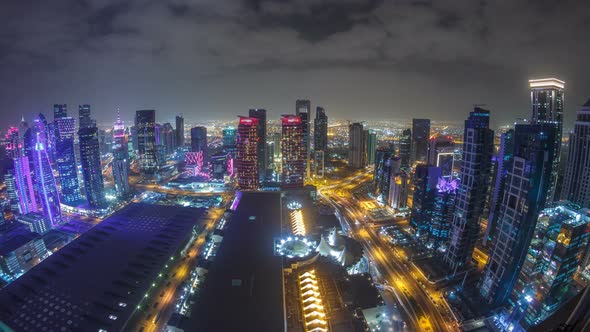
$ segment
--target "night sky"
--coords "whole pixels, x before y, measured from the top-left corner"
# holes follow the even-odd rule
[[[137,109],[156,108],[159,121],[171,121],[176,113],[184,113],[187,120],[230,119],[252,107],[268,108],[271,119],[293,111],[296,98],[310,98],[313,106],[323,105],[332,118],[361,120],[429,117],[435,120],[463,120],[474,104],[488,104],[495,126],[511,122],[514,118],[530,115],[527,79],[535,77],[558,77],[566,81],[566,127],[571,123],[578,107],[590,97],[590,1],[516,0],[479,1],[475,0],[406,1],[352,0],[155,0],[148,1],[74,0],[28,1],[2,1],[0,15],[0,127],[18,123],[22,113],[29,119],[40,111],[51,115],[53,103],[66,103],[75,117],[78,104],[90,103],[100,125],[112,122],[118,106],[127,121]]]

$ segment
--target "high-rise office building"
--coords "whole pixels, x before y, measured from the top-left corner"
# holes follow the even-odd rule
[[[405,169],[409,168],[411,164],[412,138],[412,133],[411,129],[404,129],[398,141],[399,153],[401,160],[401,167]]]
[[[394,209],[400,209],[407,208],[408,197],[409,191],[409,176],[404,169],[399,169],[399,171],[391,174],[390,182],[390,188],[388,194],[387,205]]]
[[[98,129],[89,112],[85,121],[92,126],[80,127],[78,132],[79,138],[80,161],[87,201],[91,207],[103,207],[106,203],[104,192],[104,184],[103,180],[100,153],[98,133]]]
[[[492,158],[494,150],[494,133],[489,126],[490,111],[476,107],[465,122],[460,182],[456,200],[457,204],[455,210],[449,236],[449,247],[444,257],[444,261],[448,264],[453,274],[470,263],[480,227],[480,218],[483,213],[489,187]]]
[[[362,123],[353,123],[349,125],[349,146],[348,163],[349,167],[358,169],[366,166],[362,163],[367,159],[364,158],[365,152],[365,145],[363,141],[364,131]]]
[[[137,135],[137,148],[139,160],[140,171],[144,179],[153,179],[157,171],[156,149],[155,120],[155,110],[136,110],[135,124]]]
[[[480,292],[487,302],[495,306],[505,304],[509,297],[521,267],[527,255],[529,245],[531,241],[538,217],[549,198],[546,194],[548,189],[551,185],[551,176],[557,127],[552,124],[520,124],[516,125],[514,133],[514,153],[505,181],[505,187],[501,204],[497,218],[497,224],[493,243],[481,283]]]
[[[5,135],[5,139],[4,146],[6,153],[6,157],[8,161],[12,162],[12,159],[20,155],[21,151],[20,142],[19,129],[16,127],[10,127]]]
[[[305,160],[305,177],[310,179],[311,173],[311,166],[310,162],[311,158],[311,120],[312,116],[311,111],[311,104],[309,100],[296,100],[296,106],[295,104],[296,113],[295,115],[300,117],[303,127],[303,141]]]
[[[531,91],[531,105],[532,109],[531,124],[550,124],[556,126],[557,130],[554,144],[555,146],[554,150],[555,156],[552,156],[553,164],[550,182],[550,186],[547,193],[549,201],[554,201],[557,184],[560,159],[560,154],[562,138],[564,99],[564,94],[565,82],[555,78],[548,78],[544,79],[539,79],[529,80],[529,84]]]
[[[437,167],[423,164],[418,164],[415,170],[413,184],[414,182],[413,202],[410,217],[410,225],[414,230],[418,237],[426,237],[433,217],[434,211],[435,196],[437,192],[437,187],[438,181],[441,176],[441,169]]]
[[[316,111],[314,125],[314,151],[324,151],[324,155],[327,153],[328,139],[328,118],[325,112],[324,108],[317,106]]]
[[[375,162],[375,158],[377,143],[377,138],[376,134],[373,130],[369,130],[367,133],[366,154],[367,162],[366,160],[366,165],[373,165]]]
[[[443,168],[443,176],[449,176],[452,171],[453,167],[455,151],[453,139],[449,136],[444,136],[440,135],[435,137],[431,137],[429,141],[428,158],[428,164],[431,165]]]
[[[561,198],[572,202],[586,208],[590,208],[590,156],[587,151],[590,151],[590,98],[577,113],[577,118],[575,123],[574,132],[570,134],[568,155],[564,180]]]
[[[36,119],[34,125],[34,133],[36,140],[34,151],[34,171],[36,183],[36,187],[43,211],[43,215],[52,226],[58,225],[62,220],[61,210],[58,190],[55,178],[54,178],[48,154],[47,146],[46,129],[45,125],[40,119]]]
[[[5,178],[5,182],[7,194],[9,200],[10,210],[14,212],[20,211],[19,206],[19,198],[18,193],[15,176],[14,164],[11,169],[6,170]],[[12,162],[14,163],[14,158]]]
[[[53,117],[54,121],[61,118],[67,117],[67,104],[54,104],[53,109]]]
[[[542,322],[552,314],[569,299],[574,274],[580,265],[584,250],[588,244],[590,217],[588,209],[579,209],[580,206],[563,201],[554,206],[543,210],[538,217],[533,236],[527,251],[527,257],[524,261],[513,290],[509,302],[513,311],[509,320],[512,325],[527,329]]]
[[[258,171],[259,181],[261,184],[264,180],[265,182],[267,167],[268,169],[266,153],[267,127],[267,113],[265,109],[249,109],[249,117],[258,119],[257,126],[258,145],[257,149],[258,153],[257,157],[258,159]]]
[[[428,246],[434,249],[446,250],[446,244],[448,240],[450,225],[451,225],[455,208],[455,201],[458,187],[459,187],[458,179],[440,177],[436,186],[432,219],[427,230],[428,234]]]
[[[281,142],[282,160],[282,187],[303,187],[305,175],[305,156],[306,158],[304,143],[304,124],[300,116],[284,115],[282,118],[282,138]]]
[[[514,130],[510,129],[501,135],[500,147],[498,153],[495,157],[496,171],[490,201],[490,211],[484,239],[483,240],[483,244],[485,245],[493,239],[497,224],[497,218],[503,197],[505,185],[505,179],[513,156],[514,146]]]
[[[191,135],[191,152],[202,152],[204,160],[207,160],[208,151],[207,150],[207,128],[202,126],[194,127],[190,130]]]
[[[259,119],[250,117],[240,117],[238,127],[236,153],[236,162],[238,186],[240,190],[254,190],[258,189],[259,179],[258,171],[259,171],[258,161],[259,152],[258,147],[259,139],[258,132]]]
[[[52,226],[44,215],[36,212],[29,212],[31,213],[24,214],[15,218],[19,223],[23,224],[28,227],[30,231],[36,233],[40,234],[44,234],[51,230]]]
[[[96,126],[96,125],[95,121],[91,118],[91,106],[87,104],[83,105],[79,105],[79,128],[85,128],[92,127]]]
[[[235,157],[236,153],[236,151],[237,131],[235,127],[227,127],[222,130],[223,149],[225,153],[229,154],[233,157]]]
[[[389,168],[390,164],[389,161],[393,154],[391,150],[385,149],[378,149],[376,152],[376,158],[374,166],[373,179],[374,180],[373,187],[375,193],[378,197],[384,190],[385,186],[389,187]]]
[[[427,163],[429,143],[430,133],[430,119],[412,119],[412,148],[413,162]]]
[[[129,180],[128,176],[129,170],[129,158],[127,138],[124,122],[120,118],[119,113],[113,128],[113,138],[114,142],[113,149],[113,154],[112,171],[114,180],[115,190],[119,198],[126,198],[130,192]]]
[[[65,204],[72,204],[80,201],[82,198],[80,191],[80,186],[78,181],[77,166],[75,156],[74,142],[75,136],[75,119],[71,117],[61,117],[54,120],[57,126],[56,151],[56,161],[60,183],[62,199]]]
[[[174,153],[175,149],[175,142],[176,140],[175,133],[174,129],[171,124],[167,122],[162,125],[160,131],[160,143],[164,148],[165,153],[166,155],[170,155]]]
[[[176,142],[176,146],[180,148],[184,147],[184,119],[182,113],[181,115],[177,115],[175,119],[175,126]]]
[[[33,181],[31,175],[29,156],[24,155],[24,156],[14,158],[14,175],[15,185],[19,202],[19,210],[22,215],[30,212],[37,212],[38,208]]]

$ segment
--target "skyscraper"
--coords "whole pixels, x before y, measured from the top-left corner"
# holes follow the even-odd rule
[[[233,159],[234,156],[235,158],[236,153],[236,149],[237,131],[235,127],[227,127],[222,130],[223,148],[224,152],[231,155]]]
[[[436,186],[436,190],[433,209],[432,218],[428,228],[428,245],[435,249],[446,249],[446,244],[448,240],[450,226],[452,222],[455,208],[455,202],[458,186],[459,186],[458,179],[440,177]]]
[[[95,122],[91,117],[89,110],[84,121],[91,126],[80,127],[78,133],[79,137],[80,163],[82,168],[82,172],[87,201],[91,207],[103,207],[106,202],[104,194],[104,187],[100,154],[98,132]]]
[[[303,141],[305,160],[305,177],[310,179],[311,173],[310,163],[311,155],[311,137],[310,139],[311,132],[310,128],[311,122],[311,104],[309,100],[296,100],[296,113],[295,115],[300,117],[303,127]]]
[[[190,130],[191,135],[191,152],[202,152],[204,160],[207,160],[207,128],[202,126],[194,127]]]
[[[554,150],[555,156],[552,155],[553,163],[549,188],[547,193],[549,201],[553,201],[557,184],[559,168],[562,137],[564,98],[564,94],[565,82],[555,78],[548,78],[544,79],[539,79],[529,80],[529,84],[531,91],[531,103],[532,111],[531,124],[550,124],[556,126],[557,130],[554,144],[555,146]]]
[[[318,106],[316,109],[316,112],[314,124],[314,151],[324,151],[324,153],[327,153],[328,137],[328,118],[325,112],[324,108]]]
[[[437,187],[438,181],[441,176],[441,169],[437,167],[423,164],[418,164],[415,170],[413,183],[414,185],[413,202],[410,217],[410,224],[417,236],[422,237],[427,236],[431,221],[433,219],[435,198],[437,191]]]
[[[412,119],[412,148],[413,162],[427,163],[428,152],[430,133],[430,119]]]
[[[377,144],[377,140],[376,133],[372,130],[368,130],[367,134],[366,155],[367,160],[366,164],[369,165],[373,165],[375,162],[375,157]]]
[[[58,225],[62,220],[59,196],[56,182],[53,175],[47,149],[46,150],[47,143],[46,128],[44,123],[40,119],[36,119],[34,125],[34,133],[36,140],[34,151],[34,170],[38,194],[43,210],[43,214],[49,223],[53,226]]]
[[[575,123],[574,132],[570,134],[568,155],[564,180],[561,198],[572,202],[586,208],[590,208],[590,156],[587,151],[590,151],[590,98],[577,113],[577,118]]]
[[[165,154],[168,155],[173,154],[175,150],[175,140],[176,142],[175,132],[172,126],[169,122],[162,124],[160,131],[160,143],[164,148]]]
[[[33,181],[31,175],[29,156],[22,156],[14,158],[14,175],[15,185],[19,202],[19,210],[22,215],[30,212],[37,212],[38,208]]]
[[[258,119],[250,117],[240,117],[238,129],[236,156],[236,162],[238,186],[240,190],[254,190],[258,189],[259,179],[258,170],[259,172],[258,159],[259,154],[258,145],[259,138],[258,135]]]
[[[184,147],[184,119],[182,113],[181,115],[177,115],[175,119],[175,124],[176,142],[176,146],[180,148]]]
[[[282,187],[303,187],[305,175],[305,156],[306,158],[304,143],[304,124],[300,116],[284,115],[282,117],[282,138],[281,142],[282,160]]]
[[[79,128],[85,128],[92,127],[96,126],[96,124],[91,117],[91,106],[86,104],[84,105],[79,105]]]
[[[60,118],[67,117],[67,104],[54,104],[53,109],[53,117],[54,121]]]
[[[266,151],[267,129],[267,115],[265,109],[249,109],[249,117],[258,119],[257,126],[258,147],[257,148],[258,171],[259,181],[261,183],[265,181],[266,175],[266,171],[268,167],[267,162]]]
[[[349,146],[348,163],[349,167],[358,169],[366,166],[362,163],[367,159],[363,158],[365,153],[365,146],[363,140],[363,131],[364,131],[362,123],[353,123],[349,125]]]
[[[399,155],[401,159],[401,168],[407,169],[410,167],[411,163],[412,132],[411,129],[405,129],[400,137],[398,142],[399,150]]]
[[[510,321],[514,324],[526,329],[543,321],[552,314],[569,299],[570,291],[574,274],[581,262],[582,254],[588,243],[590,220],[588,209],[579,210],[579,206],[564,201],[559,204],[544,210],[539,214],[532,239],[527,251],[527,257],[524,261],[509,301],[513,310]]]
[[[449,247],[444,257],[444,261],[448,264],[453,274],[459,269],[470,263],[476,241],[478,237],[480,221],[487,196],[490,179],[491,165],[494,148],[494,132],[489,127],[490,111],[476,107],[465,122],[461,171],[459,188],[456,199],[456,206],[450,231],[449,242]]]
[[[81,200],[80,186],[78,180],[76,159],[75,158],[74,142],[75,128],[75,119],[71,117],[58,117],[55,121],[57,127],[56,148],[56,160],[60,183],[62,199],[64,203],[71,204]]]
[[[113,130],[113,141],[114,139],[112,170],[116,193],[119,198],[126,198],[129,194],[130,191],[128,175],[129,169],[129,158],[127,138],[125,131],[125,126],[118,113],[117,120],[114,125]]]
[[[505,304],[508,299],[527,253],[533,234],[539,214],[549,199],[546,194],[548,189],[551,185],[551,176],[557,127],[552,124],[520,125],[515,126],[514,147],[514,154],[505,181],[505,189],[497,220],[496,232],[491,250],[481,283],[480,292],[487,302],[495,306]]]
[[[137,141],[140,171],[144,179],[153,179],[157,171],[156,148],[155,121],[155,110],[136,110],[135,125],[137,132]]]
[[[10,206],[10,210],[14,212],[20,211],[19,193],[18,192],[16,183],[14,166],[13,164],[12,168],[7,170],[5,176],[5,181],[7,194],[9,201]],[[14,163],[14,158],[12,162]]]

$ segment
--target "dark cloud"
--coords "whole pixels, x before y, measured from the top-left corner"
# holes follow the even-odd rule
[[[590,19],[590,3],[580,0],[561,1],[407,0],[125,0],[43,1],[24,0],[5,4],[0,14],[0,106],[7,116],[0,118],[1,126],[17,122],[21,114],[47,113],[54,102],[81,103],[95,104],[99,122],[109,123],[114,109],[120,106],[130,120],[133,109],[156,107],[162,120],[169,119],[179,111],[191,118],[230,118],[252,106],[268,107],[276,115],[291,111],[294,100],[299,97],[313,97],[312,102],[325,105],[332,116],[355,119],[361,113],[368,118],[408,118],[414,115],[443,119],[461,120],[473,103],[487,103],[493,112],[493,118],[498,124],[528,114],[526,80],[533,76],[559,76],[567,81],[567,119],[571,121],[575,110],[590,94],[590,72],[587,61],[590,45],[586,42]]]

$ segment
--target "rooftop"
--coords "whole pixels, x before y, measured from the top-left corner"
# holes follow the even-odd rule
[[[191,231],[202,211],[198,209],[137,203],[127,206],[85,233],[32,269],[0,292],[0,320],[15,330],[44,331],[64,331],[68,330],[91,331],[118,331],[123,329],[161,269],[190,236]]]
[[[13,223],[8,225],[5,229],[0,230],[0,256],[3,256],[19,248],[29,242],[41,236],[37,233],[31,232],[25,225],[18,223]]]
[[[216,256],[210,267],[198,301],[193,309],[189,324],[190,330],[209,331],[242,331],[246,325],[251,331],[281,331],[285,329],[283,305],[282,272],[282,258],[273,254],[273,240],[281,237],[281,198],[279,192],[244,192],[237,210],[224,231],[224,237]]]

